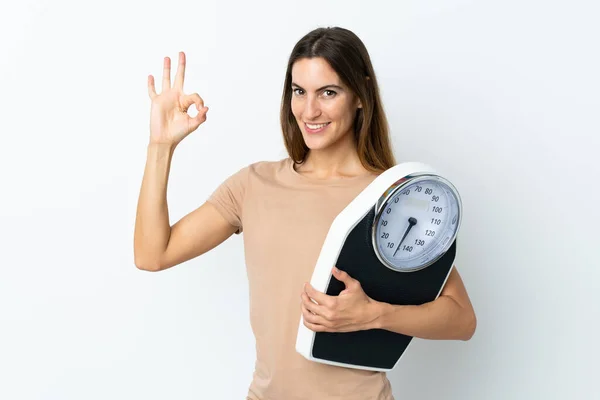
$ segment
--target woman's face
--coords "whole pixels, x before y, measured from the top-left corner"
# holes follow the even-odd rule
[[[362,107],[358,99],[341,81],[336,73],[325,59],[318,57],[314,58],[304,58],[295,62],[292,68],[292,93],[291,108],[302,133],[305,143],[310,150],[321,150],[341,141],[341,139],[352,140],[352,130],[357,108]]]

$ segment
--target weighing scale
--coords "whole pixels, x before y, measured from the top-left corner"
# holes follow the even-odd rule
[[[429,165],[416,162],[407,162],[393,166],[378,176],[349,204],[334,219],[325,239],[310,282],[315,289],[332,296],[338,295],[346,286],[332,275],[331,269],[335,266],[359,281],[365,293],[374,300],[397,305],[418,305],[435,300],[441,292],[452,269],[456,252],[456,239],[462,218],[462,203],[457,189]],[[304,325],[301,315],[295,350],[311,361],[358,369],[388,371],[395,367],[411,342],[413,337],[381,329],[375,329],[341,333],[313,332]]]

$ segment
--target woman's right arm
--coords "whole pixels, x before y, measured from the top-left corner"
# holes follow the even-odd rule
[[[165,56],[161,95],[156,94],[152,74],[148,78],[149,95],[152,101],[150,132],[150,142],[147,148],[147,159],[137,207],[134,237],[134,251],[135,265],[140,269],[150,271],[160,271],[196,257],[212,249],[232,235],[238,228],[226,221],[213,205],[207,202],[184,217],[171,227],[169,221],[167,198],[167,186],[172,157],[176,147],[187,135],[197,129],[206,119],[207,108],[198,94],[187,95],[183,94],[183,84],[185,69],[185,55],[182,51],[179,55],[179,65],[174,85],[170,85],[170,59]],[[193,104],[197,105],[198,115],[192,119],[187,113],[188,108]]]
[[[230,224],[216,209],[213,205],[207,202],[181,219],[171,227],[169,221],[169,217],[167,201],[167,188],[169,171],[174,148],[168,145],[151,143],[148,147],[146,165],[138,202],[135,227],[134,242],[135,265],[140,269],[150,271],[158,271],[166,269],[194,258],[210,250],[231,236],[238,228]]]

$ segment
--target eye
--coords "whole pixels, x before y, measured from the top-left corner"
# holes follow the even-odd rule
[[[335,91],[331,90],[325,90],[324,93],[329,93],[331,94],[324,96],[327,97],[334,97],[337,93]]]
[[[302,93],[297,93],[297,91],[299,91],[303,92],[303,89],[297,88],[293,88],[292,90],[294,94],[300,95]]]

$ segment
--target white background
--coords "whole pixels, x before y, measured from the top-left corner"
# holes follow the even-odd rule
[[[465,207],[457,264],[478,314],[478,330],[470,342],[415,340],[400,365],[389,374],[396,399],[599,399],[597,380],[599,349],[600,234],[599,99],[598,4],[591,1],[337,1],[268,2],[252,1],[2,1],[0,8],[0,275],[0,398],[9,400],[204,399],[242,399],[246,393],[254,366],[254,344],[248,320],[248,296],[241,237],[235,237],[201,257],[157,274],[138,270],[133,263],[133,229],[148,140],[150,101],[147,96],[147,75],[154,74],[160,91],[163,56],[171,56],[175,68],[178,50],[187,52],[186,93],[198,92],[210,108],[207,122],[182,142],[175,152],[168,189],[171,223],[198,207],[229,174],[254,161],[286,157],[277,117],[287,58],[297,40],[315,27],[337,25],[353,30],[366,44],[375,67],[390,125],[398,161],[421,161],[431,164],[459,187]]]

